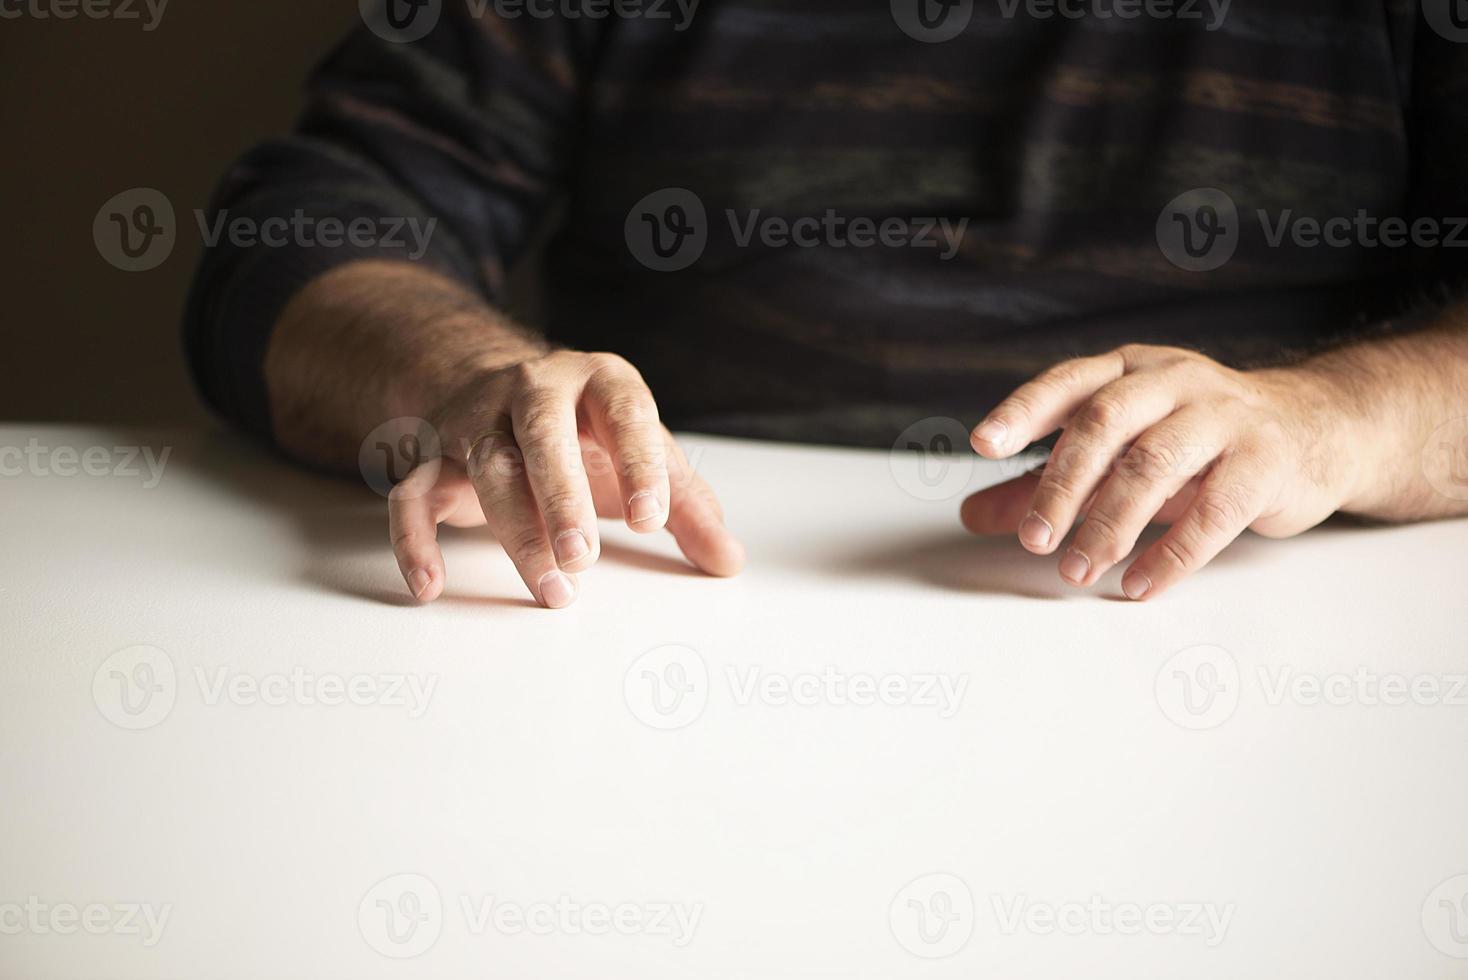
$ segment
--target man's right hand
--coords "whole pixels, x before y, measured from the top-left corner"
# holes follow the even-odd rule
[[[442,439],[444,460],[419,466],[389,495],[389,524],[395,555],[411,592],[421,601],[433,601],[445,588],[445,567],[436,534],[440,522],[463,528],[487,524],[504,547],[536,601],[549,608],[566,607],[578,594],[576,574],[592,566],[601,552],[596,518],[622,518],[633,531],[650,534],[666,526],[692,564],[710,575],[737,574],[743,562],[743,549],[725,526],[720,504],[660,422],[654,400],[638,371],[617,355],[558,351],[487,372],[459,388],[432,420]]]

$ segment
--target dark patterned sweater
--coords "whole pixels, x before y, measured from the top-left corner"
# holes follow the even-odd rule
[[[435,0],[389,0],[391,18],[372,15],[313,74],[307,108],[294,134],[253,149],[225,178],[212,207],[235,218],[357,219],[365,234],[332,248],[315,241],[218,243],[205,250],[185,320],[191,366],[209,402],[232,421],[269,436],[262,356],[281,306],[310,277],[363,256],[426,262],[503,303],[507,271],[544,237],[542,331],[559,344],[622,353],[643,371],[670,426],[743,434],[887,445],[914,420],[949,415],[969,424],[1016,383],[1059,359],[1135,341],[1190,345],[1236,365],[1278,360],[1383,320],[1456,279],[1468,237],[1453,218],[1468,214],[1468,32],[1443,4],[1372,0],[949,0],[705,0],[691,11],[666,0]],[[420,258],[402,224],[437,222]],[[622,15],[569,17],[580,4]]]

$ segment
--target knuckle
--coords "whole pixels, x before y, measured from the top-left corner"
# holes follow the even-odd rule
[[[1002,415],[1011,420],[1020,421],[1027,420],[1035,415],[1037,409],[1039,398],[1036,387],[1026,386],[1016,391],[1009,396],[1001,410],[996,410],[995,414]],[[1043,386],[1046,382],[1037,382],[1037,386]]]
[[[1158,546],[1160,554],[1164,562],[1180,570],[1189,570],[1195,568],[1198,552],[1193,544],[1178,535],[1172,535],[1163,539]]]
[[[1108,550],[1115,548],[1121,541],[1121,529],[1120,521],[1109,513],[1093,508],[1086,516],[1082,528],[1088,541]]]
[[[520,475],[524,470],[524,458],[519,446],[508,438],[497,437],[480,441],[475,447],[467,463],[467,470],[471,477],[489,480],[489,486],[496,486],[506,480]]]
[[[1240,529],[1248,523],[1248,494],[1240,489],[1219,487],[1206,490],[1200,493],[1195,505],[1198,524],[1204,533],[1211,535],[1229,533]]]
[[[506,543],[506,549],[512,560],[518,565],[527,565],[537,560],[544,551],[544,537],[538,528],[528,528],[515,531]]]
[[[620,470],[627,474],[640,476],[657,475],[665,469],[662,453],[634,444],[618,452],[618,462]]]
[[[405,559],[417,550],[418,540],[418,533],[412,530],[403,530],[392,539],[392,550],[399,559]]]
[[[1159,438],[1138,440],[1122,460],[1125,473],[1140,480],[1150,482],[1180,474],[1183,454],[1176,444]]]
[[[542,376],[543,366],[539,359],[531,359],[517,362],[503,369],[502,376],[504,383],[510,387],[512,391],[518,392],[528,388],[533,388]]]
[[[608,386],[616,385],[645,390],[646,386],[641,374],[631,363],[621,356],[613,353],[596,353],[587,355],[583,363],[583,369],[589,377],[595,381]]]
[[[657,414],[650,395],[645,389],[635,388],[626,388],[615,393],[606,400],[606,409],[608,416],[618,424],[619,431],[625,435],[643,436],[657,422]]]
[[[1096,475],[1101,468],[1100,454],[1090,446],[1072,442],[1057,448],[1046,461],[1037,493],[1069,496]]]
[[[573,489],[567,488],[553,491],[547,494],[543,502],[543,509],[550,521],[560,523],[575,523],[581,509],[582,495]]]
[[[1165,348],[1159,346],[1139,343],[1128,343],[1113,349],[1112,354],[1120,358],[1125,366],[1129,368],[1152,359]]]
[[[1081,428],[1089,433],[1100,434],[1109,432],[1118,428],[1124,424],[1128,414],[1128,405],[1126,399],[1118,395],[1107,393],[1098,393],[1081,410],[1077,423]]]
[[[1052,366],[1043,373],[1039,380],[1044,384],[1055,389],[1068,390],[1078,386],[1082,382],[1084,373],[1080,360],[1071,359]]]

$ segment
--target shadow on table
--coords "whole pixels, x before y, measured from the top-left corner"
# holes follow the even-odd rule
[[[1071,586],[1058,576],[1059,552],[1050,556],[1036,556],[1024,549],[1013,535],[977,537],[957,528],[952,532],[932,533],[908,539],[880,541],[830,558],[830,570],[869,576],[902,578],[957,592],[1004,595],[1046,600],[1097,598],[1125,601],[1120,582],[1126,568],[1148,546],[1160,538],[1165,528],[1154,527],[1145,532],[1129,559],[1107,572],[1097,584],[1086,590]],[[1217,556],[1199,575],[1207,575],[1210,569],[1266,564],[1282,548],[1290,547],[1289,541],[1272,541],[1247,532]],[[1358,533],[1375,525],[1340,516],[1307,533],[1314,535]]]
[[[176,454],[172,466],[206,482],[248,506],[266,509],[289,520],[307,555],[299,576],[308,585],[321,591],[397,606],[417,606],[402,581],[388,541],[386,501],[362,483],[310,472],[242,437],[225,431],[213,431],[201,436],[196,452]],[[663,573],[699,574],[681,561],[631,547],[603,541],[602,560]],[[511,608],[538,608],[528,594],[500,595],[466,591],[452,575],[446,590],[437,603],[463,603]],[[488,529],[460,529],[443,527],[439,533],[444,542],[471,536],[477,540],[494,541]],[[460,583],[472,576],[458,576]]]

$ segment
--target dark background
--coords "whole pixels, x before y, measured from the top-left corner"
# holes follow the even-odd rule
[[[184,370],[178,327],[187,284],[201,245],[192,209],[204,207],[214,181],[247,146],[289,127],[299,109],[301,83],[312,65],[358,20],[356,0],[170,0],[155,31],[145,33],[146,7],[137,2],[140,19],[0,19],[0,216],[3,225],[4,350],[0,357],[0,420],[187,422],[206,417]],[[108,198],[133,187],[155,187],[171,199],[177,216],[178,241],[169,259],[152,271],[126,274],[104,260],[93,243],[92,220]]]

